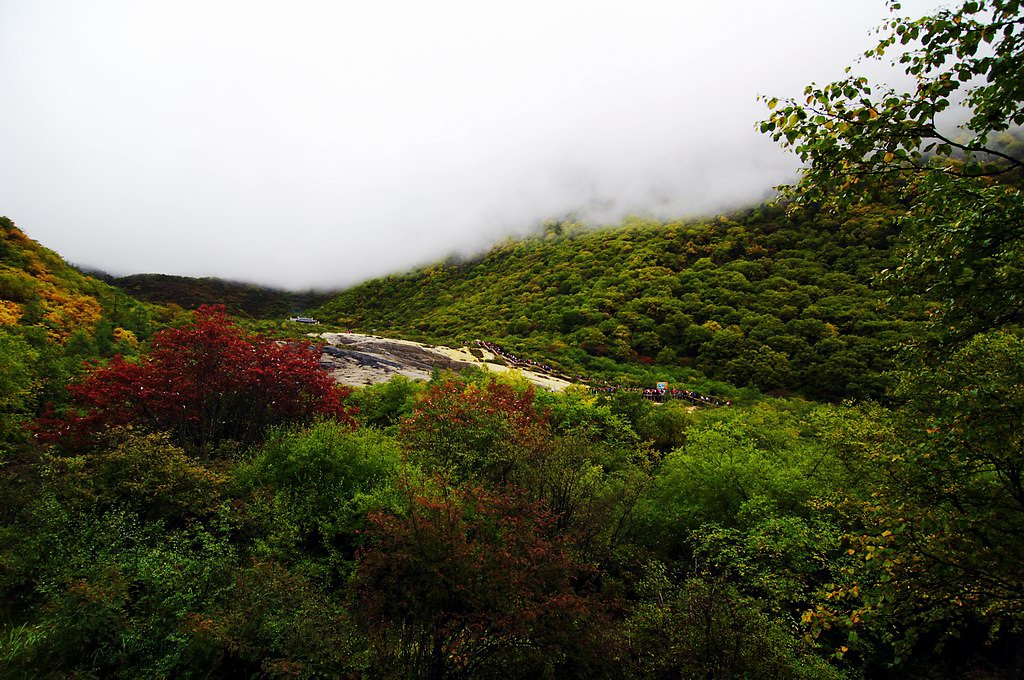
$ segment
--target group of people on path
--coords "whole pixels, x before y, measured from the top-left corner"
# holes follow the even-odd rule
[[[732,406],[731,400],[724,400],[701,394],[693,390],[684,389],[650,388],[629,388],[621,386],[613,386],[606,383],[601,386],[591,386],[592,393],[609,395],[621,392],[639,393],[644,398],[657,403],[662,403],[672,400],[681,399],[689,402],[693,405],[711,407]]]
[[[620,385],[612,385],[606,381],[599,381],[578,373],[573,381],[589,385],[592,393],[609,395],[621,392],[632,392],[639,393],[646,399],[659,403],[675,399],[682,399],[698,406],[715,407],[732,405],[731,400],[721,400],[687,389],[670,389],[660,385],[655,388],[627,388]],[[530,359],[522,358],[492,342],[477,339],[477,344],[515,366],[525,366],[552,376],[570,380],[566,376],[558,374],[551,365]]]

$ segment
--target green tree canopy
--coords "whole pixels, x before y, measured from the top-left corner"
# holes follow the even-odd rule
[[[760,127],[807,163],[798,184],[788,190],[798,206],[817,204],[843,209],[885,193],[903,200],[908,212],[899,221],[903,263],[887,274],[903,295],[927,294],[934,300],[935,340],[906,346],[894,396],[900,400],[895,441],[872,443],[860,456],[880,483],[868,501],[850,496],[867,531],[850,548],[876,571],[866,606],[842,618],[855,624],[862,617],[890,617],[896,662],[926,648],[937,654],[955,639],[985,641],[991,648],[1020,648],[1024,592],[1020,567],[1024,474],[1020,436],[1024,397],[1024,274],[1021,267],[1024,239],[1021,187],[1024,157],[997,134],[1017,131],[1024,122],[1024,16],[1017,0],[976,0],[917,19],[892,18],[881,27],[881,41],[864,55],[873,60],[898,50],[897,60],[914,84],[910,92],[875,86],[856,74],[824,86],[808,85],[804,101],[768,99],[771,114]],[[962,104],[964,111],[959,129],[949,112]],[[964,650],[976,654],[979,645],[966,642]],[[856,439],[845,433],[840,450]]]

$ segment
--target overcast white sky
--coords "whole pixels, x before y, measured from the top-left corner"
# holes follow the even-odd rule
[[[341,286],[492,242],[572,211],[605,221],[636,212],[668,217],[704,214],[757,201],[792,176],[796,161],[753,130],[766,111],[756,95],[798,95],[807,82],[834,80],[875,39],[868,33],[887,16],[884,0],[638,0],[454,1],[0,0],[0,210],[34,238],[71,261],[121,274],[144,272],[218,276],[290,287]],[[903,0],[906,14],[924,14],[939,4],[929,0]]]

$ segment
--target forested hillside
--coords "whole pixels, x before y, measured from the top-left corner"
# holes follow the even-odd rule
[[[63,385],[81,371],[83,360],[135,354],[140,343],[150,335],[155,325],[171,319],[164,311],[139,302],[115,288],[77,271],[55,253],[33,241],[7,218],[0,216],[0,410],[0,448],[26,436],[21,426],[29,415],[38,412],[48,401],[62,401]]]
[[[441,263],[409,274],[377,279],[349,289],[317,311],[323,319],[362,328],[392,329],[433,339],[495,339],[562,365],[567,372],[589,372],[613,365],[654,363],[665,368],[688,367],[738,386],[752,385],[763,390],[786,390],[824,399],[881,395],[881,373],[892,366],[892,347],[923,331],[924,299],[894,299],[879,284],[879,272],[899,262],[894,246],[902,207],[874,204],[840,218],[810,211],[791,218],[780,208],[766,207],[741,215],[707,221],[662,223],[633,219],[617,227],[594,230],[566,222],[547,225],[542,235],[497,246],[479,258]]]
[[[72,336],[98,338],[100,342],[109,342],[115,328],[147,335],[150,309],[117,289],[94,278],[82,274],[66,263],[60,256],[30,239],[8,218],[0,216],[0,321],[4,326],[22,328],[37,327],[45,330],[49,338],[61,343],[67,342]]]

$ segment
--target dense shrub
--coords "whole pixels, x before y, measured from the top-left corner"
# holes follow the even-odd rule
[[[85,445],[95,432],[114,426],[133,424],[170,433],[174,442],[192,450],[206,450],[231,439],[247,446],[262,440],[269,426],[286,423],[308,423],[320,417],[355,424],[342,402],[348,388],[340,388],[318,365],[319,351],[311,344],[282,343],[247,333],[235,326],[220,308],[204,307],[196,312],[192,323],[184,328],[164,330],[153,337],[151,351],[134,363],[117,356],[106,366],[94,368],[82,381],[68,388],[74,406],[63,414],[46,416],[35,425],[42,438],[75,447]]]

